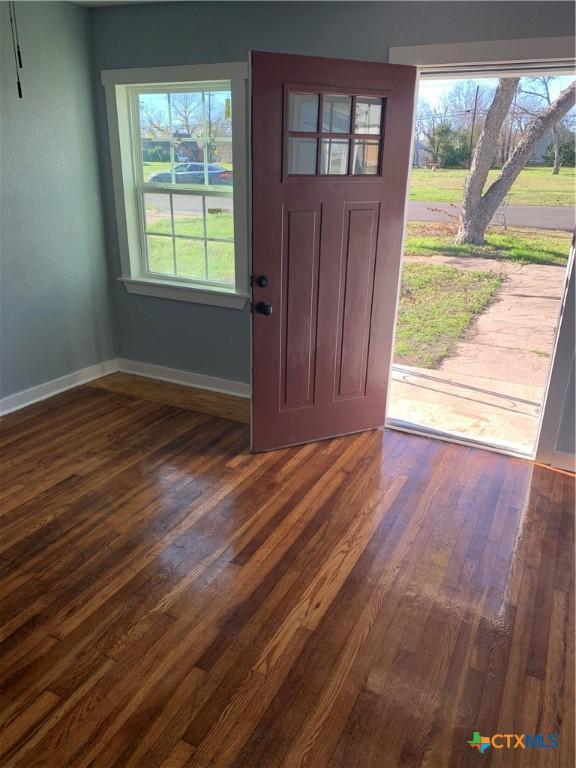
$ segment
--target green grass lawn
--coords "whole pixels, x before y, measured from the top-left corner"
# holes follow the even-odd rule
[[[499,227],[493,227],[488,231],[485,245],[458,245],[454,243],[455,228],[450,225],[439,223],[410,222],[407,226],[404,250],[404,256],[429,256],[437,254],[461,257],[479,257],[524,263],[543,264],[561,266],[566,265],[570,250],[571,236],[569,232],[517,228],[505,230]]]
[[[444,358],[448,357],[478,315],[482,313],[490,303],[502,282],[502,276],[494,272],[469,271],[443,265],[411,264],[406,262],[403,267],[402,284],[397,324],[394,362],[424,368],[437,368]]]
[[[552,175],[552,168],[525,168],[520,174],[511,191],[510,204],[562,206],[572,206],[576,204],[576,168],[562,168],[557,176]],[[462,199],[463,189],[467,171],[463,169],[439,169],[435,171],[428,169],[412,169],[410,180],[410,200],[460,203]],[[500,171],[494,170],[489,174],[488,185],[495,179]]]
[[[185,237],[204,237],[204,229],[202,217],[182,217],[175,215],[175,234],[182,236],[175,239],[176,275],[198,279],[206,279],[233,284],[235,275],[234,242],[208,242],[206,254],[203,240],[190,240]],[[149,221],[147,233],[149,266],[152,271],[167,275],[174,274],[174,256],[171,237],[157,236],[161,234],[171,234],[171,221],[160,217]],[[208,238],[233,238],[233,215],[229,213],[208,213],[206,223]]]

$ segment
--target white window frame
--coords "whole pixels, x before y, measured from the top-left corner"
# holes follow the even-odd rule
[[[102,70],[101,77],[105,90],[121,268],[120,280],[129,293],[240,309],[244,308],[249,297],[248,167],[246,99],[247,95],[248,65],[243,62],[217,64],[111,70]],[[167,92],[184,87],[218,84],[230,81],[232,106],[232,150],[234,162],[233,204],[234,212],[235,286],[216,285],[184,278],[150,274],[145,267],[145,245],[142,240],[144,232],[138,188],[142,183],[138,176],[140,172],[134,144],[134,91],[163,86]],[[159,192],[190,193],[190,189],[177,190],[172,186],[153,185]]]

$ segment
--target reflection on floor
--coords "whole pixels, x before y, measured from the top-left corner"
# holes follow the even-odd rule
[[[574,483],[572,477],[511,457],[393,431],[375,431],[251,456],[246,425],[86,385],[5,417],[0,442],[3,530],[0,540],[0,595],[3,605],[0,653],[1,712],[0,765],[12,768],[233,768],[522,768],[574,766],[573,569]],[[557,733],[558,748],[523,750],[491,749],[483,756],[468,744],[474,733]]]

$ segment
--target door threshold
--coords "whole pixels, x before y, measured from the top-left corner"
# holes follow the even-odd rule
[[[429,437],[465,446],[489,451],[517,458],[534,461],[535,456],[534,452],[526,452],[520,451],[508,446],[477,440],[456,434],[413,423],[401,419],[387,418],[385,424],[386,428],[413,434],[424,437]]]

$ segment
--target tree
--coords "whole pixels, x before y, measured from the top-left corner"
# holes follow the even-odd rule
[[[519,82],[519,78],[501,78],[493,100],[487,114],[483,130],[474,150],[470,172],[466,180],[458,233],[456,239],[458,243],[483,244],[486,229],[497,209],[531,155],[538,141],[552,129],[567,113],[574,106],[576,93],[576,81],[572,82],[547,109],[531,121],[525,133],[519,141],[494,182],[483,192],[497,149],[499,136],[502,126],[517,92]]]
[[[576,160],[576,135],[571,131],[563,127],[559,133],[559,155],[561,167],[574,167]],[[553,144],[550,144],[545,151],[543,158],[544,163],[549,166],[553,166],[556,160],[556,150]]]
[[[527,87],[521,89],[521,93],[529,96],[535,97],[536,101],[542,102],[549,108],[552,103],[552,99],[550,91],[550,84],[556,78],[549,76],[541,76],[529,78]],[[553,168],[553,176],[559,173],[561,164],[560,149],[560,128],[559,123],[552,127],[551,132],[554,155]],[[538,103],[535,109],[530,105],[523,107],[524,111],[533,117],[540,111]]]

